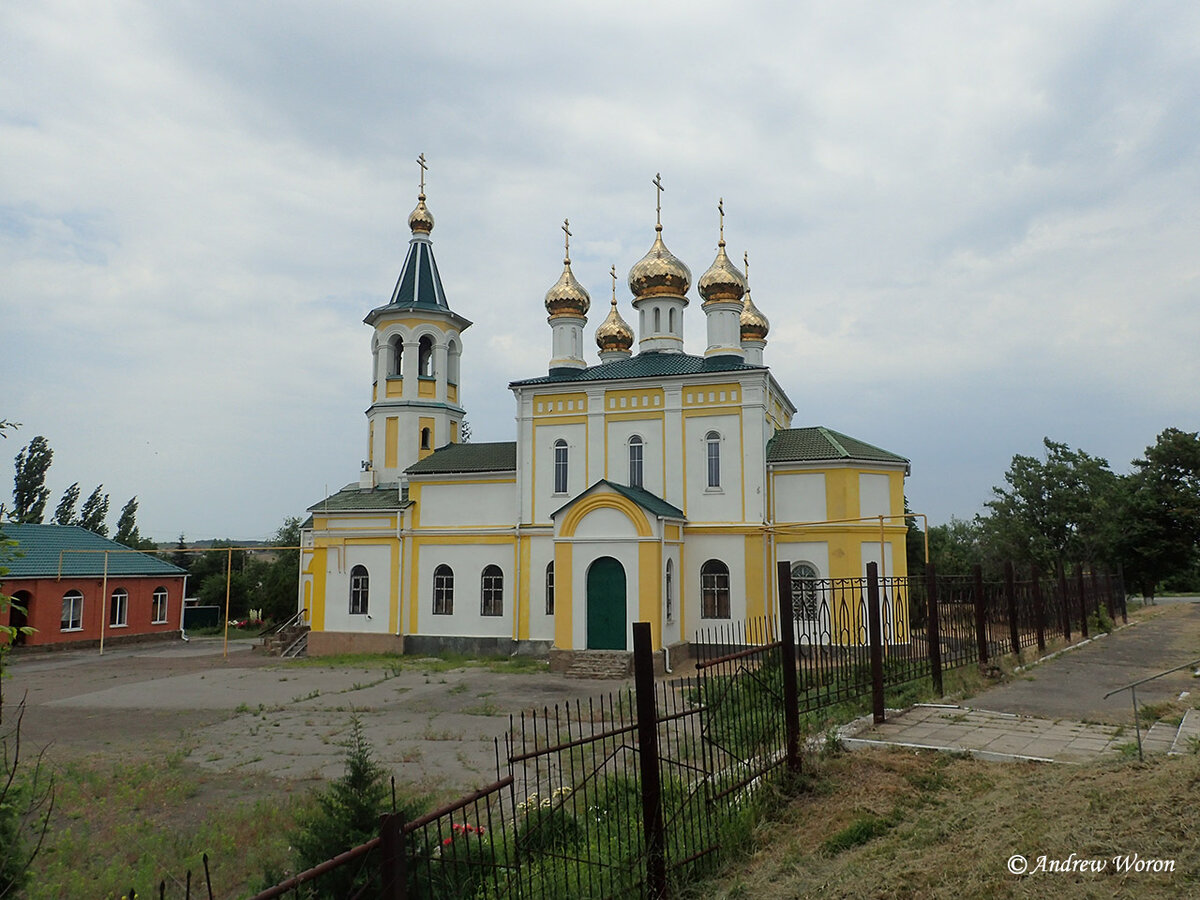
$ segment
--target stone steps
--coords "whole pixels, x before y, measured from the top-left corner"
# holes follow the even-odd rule
[[[297,639],[309,631],[309,625],[291,627],[279,632],[264,637],[262,647],[270,655],[280,655],[297,641]]]
[[[567,677],[593,679],[624,679],[632,676],[633,668],[633,654],[626,651],[588,650],[586,651],[570,651],[570,657],[562,671]]]
[[[1192,708],[1186,711],[1176,733],[1169,752],[1173,755],[1178,755],[1195,751],[1195,747],[1200,746],[1200,710]]]

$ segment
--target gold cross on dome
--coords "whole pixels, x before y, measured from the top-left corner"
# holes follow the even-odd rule
[[[616,297],[616,290],[617,276],[615,268],[615,264],[610,266],[610,274],[612,281],[612,303],[615,308],[617,302]]]
[[[565,218],[563,224],[561,227],[565,234],[565,253],[566,261],[569,262],[569,239],[572,234],[569,229],[569,220]]]
[[[724,217],[723,204],[723,198],[719,198],[718,206],[720,226],[719,225],[720,237],[720,242],[724,244],[723,229],[723,221]]]
[[[662,185],[660,173],[656,173],[656,177],[653,181],[657,191],[656,200],[656,224],[661,228],[661,192],[666,189]]]
[[[748,285],[749,276],[749,272],[748,251],[744,251],[744,261],[745,275]]]
[[[417,159],[421,171],[420,176],[420,192],[424,194],[425,178],[425,173],[428,167],[423,153],[421,153]]]

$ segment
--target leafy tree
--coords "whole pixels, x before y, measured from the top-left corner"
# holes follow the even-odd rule
[[[1159,584],[1171,575],[1185,573],[1196,564],[1197,549],[1200,544],[1200,436],[1169,427],[1159,435],[1155,444],[1147,448],[1143,457],[1133,461],[1134,472],[1123,481],[1124,510],[1115,541],[1128,578],[1151,601]]]
[[[1070,561],[1090,563],[1109,553],[1106,539],[1110,533],[1108,523],[1116,511],[1118,500],[1118,478],[1108,467],[1108,461],[1044,438],[1045,460],[1023,455],[1015,455],[1005,475],[1007,488],[993,487],[994,498],[986,503],[989,511],[981,522],[990,551],[1019,562],[1036,563],[1048,570],[1057,563]]]
[[[262,591],[259,602],[266,618],[276,621],[283,621],[295,614],[297,607],[299,580],[299,549],[279,549],[276,557],[268,566],[263,578]],[[295,548],[299,546],[301,521],[296,517],[288,517],[276,532],[273,541],[274,545],[281,548]]]
[[[977,521],[959,519],[952,516],[948,523],[930,526],[929,531],[930,557],[934,564],[939,575],[970,575],[974,565],[983,563],[985,556],[981,541],[981,529]]]
[[[108,536],[108,527],[105,521],[109,507],[109,495],[102,493],[103,484],[97,486],[84,502],[75,524],[102,536]]]
[[[906,557],[908,575],[915,576],[923,575],[926,571],[925,560],[925,532],[921,529],[919,520],[914,516],[906,515],[905,522],[907,527],[906,540]],[[905,498],[905,512],[910,514],[911,510],[908,504],[907,498]]]
[[[80,484],[76,482],[65,490],[56,508],[52,522],[61,525],[73,525],[76,521],[76,509],[80,495]]]
[[[15,521],[23,523],[41,523],[50,491],[45,485],[46,473],[52,462],[53,452],[44,436],[36,436],[19,453],[15,459],[15,468],[12,517]]]
[[[142,540],[136,524],[136,516],[138,505],[136,496],[133,496],[123,507],[118,518],[114,540],[120,543],[135,549],[141,549]]]

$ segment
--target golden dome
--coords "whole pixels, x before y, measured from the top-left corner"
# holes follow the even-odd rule
[[[590,296],[584,287],[575,278],[571,269],[569,253],[569,221],[565,219],[562,228],[565,234],[564,269],[558,280],[545,294],[545,306],[550,318],[565,316],[585,317],[590,307]]]
[[[748,288],[743,301],[743,309],[740,316],[740,336],[742,341],[765,341],[770,328],[769,321],[753,302]]]
[[[434,226],[434,218],[425,204],[426,196],[423,192],[419,194],[417,206],[409,216],[408,224],[413,234],[429,234]]]
[[[634,343],[634,334],[631,326],[623,320],[618,311],[615,287],[615,266],[612,271],[613,283],[613,293],[610,312],[606,318],[596,330],[595,339],[601,353],[612,351],[628,352]]]
[[[667,249],[661,237],[662,227],[660,223],[656,228],[656,238],[649,252],[631,268],[628,278],[628,283],[631,291],[637,299],[662,295],[681,296],[685,295],[691,284],[691,273],[688,267]]]
[[[717,257],[711,266],[698,280],[698,290],[705,303],[728,302],[737,302],[741,300],[746,290],[746,283],[743,275],[730,260],[726,253],[724,240],[720,240]]]

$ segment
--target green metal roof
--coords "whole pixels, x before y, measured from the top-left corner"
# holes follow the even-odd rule
[[[730,356],[702,357],[679,353],[645,352],[628,358],[600,364],[582,369],[554,369],[547,376],[510,382],[510,387],[546,384],[703,374],[747,370],[763,370],[765,366],[747,365],[740,357]]]
[[[352,511],[376,511],[380,510],[395,511],[404,507],[409,503],[406,493],[402,495],[398,489],[398,483],[380,485],[368,490],[361,489],[357,483],[350,483],[334,494],[308,507],[307,511],[318,513]]]
[[[102,576],[105,570],[105,553],[96,551],[109,551],[107,568],[109,576],[177,576],[187,574],[184,569],[145,553],[130,552],[130,548],[77,526],[4,523],[0,530],[5,537],[17,541],[16,555],[8,557],[3,564],[9,568],[8,578],[54,576],[60,573],[65,576]]]
[[[435,452],[406,469],[406,474],[417,475],[486,472],[516,472],[516,442],[491,442],[487,443],[452,443],[439,448]]]
[[[686,519],[683,511],[659,497],[641,488],[618,484],[605,479],[601,479],[550,514],[552,519],[603,484],[635,503],[654,515],[666,518]]]
[[[766,457],[768,463],[795,461],[849,460],[860,460],[907,464],[909,460],[901,456],[823,426],[779,430],[767,444]]]

